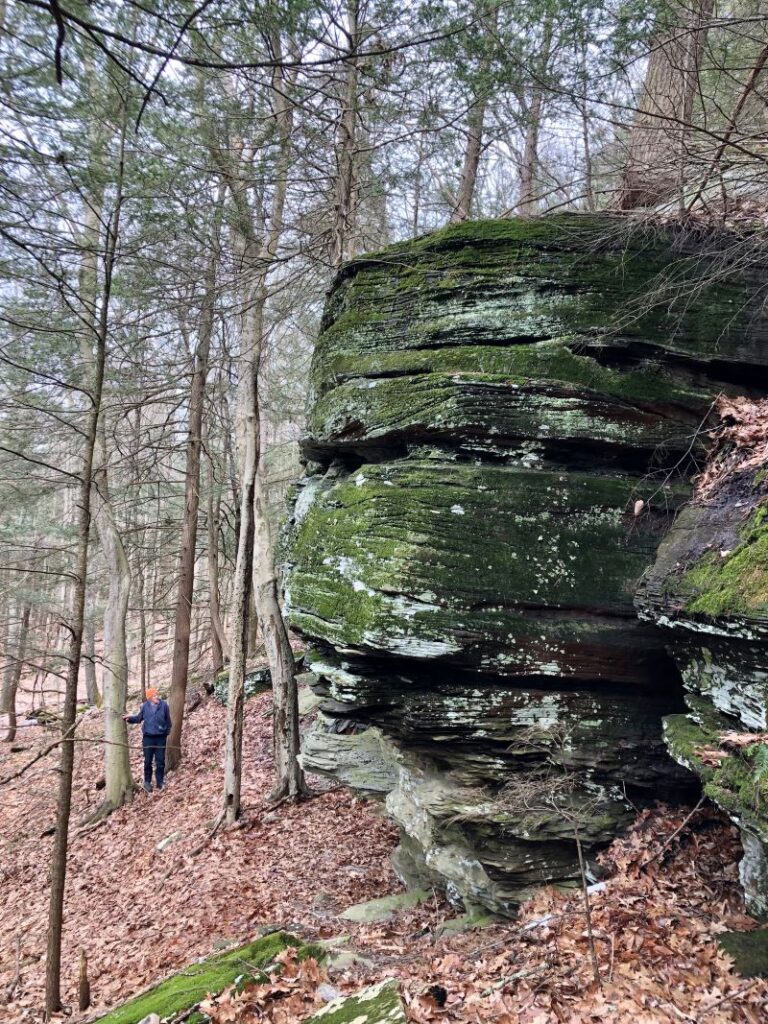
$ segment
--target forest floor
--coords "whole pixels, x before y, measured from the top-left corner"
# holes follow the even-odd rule
[[[439,896],[377,924],[354,924],[337,916],[350,905],[401,890],[388,862],[397,834],[373,804],[313,780],[318,795],[301,804],[270,807],[271,743],[270,695],[247,702],[245,738],[244,820],[237,830],[219,833],[200,850],[220,801],[224,709],[212,698],[191,713],[186,726],[184,761],[162,793],[141,794],[96,829],[75,834],[70,853],[63,958],[64,999],[75,1004],[79,950],[87,952],[94,1007],[87,1016],[71,1012],[70,1021],[94,1015],[196,959],[234,942],[247,942],[264,926],[277,925],[310,940],[350,936],[343,949],[359,954],[336,968],[299,972],[288,988],[270,985],[234,1001],[228,995],[210,1007],[215,1020],[290,1023],[323,1004],[317,979],[342,993],[390,976],[401,979],[411,1021],[497,1022],[503,1024],[706,1022],[756,1022],[768,1020],[768,982],[739,978],[714,940],[720,931],[756,926],[745,916],[737,883],[738,841],[734,828],[710,810],[662,809],[643,813],[629,833],[602,855],[609,879],[592,897],[591,919],[600,983],[591,959],[582,893],[545,890],[523,908],[519,919],[457,934],[437,934],[454,912]],[[5,1024],[39,1022],[43,993],[47,898],[46,875],[51,839],[42,835],[53,822],[57,762],[50,756],[0,788],[0,1020]],[[101,777],[100,711],[89,711],[76,754],[75,824],[99,803],[96,781]],[[30,728],[20,738],[29,749],[15,753],[0,744],[0,780],[18,771],[51,736]],[[139,778],[139,745],[133,749],[134,775]]]

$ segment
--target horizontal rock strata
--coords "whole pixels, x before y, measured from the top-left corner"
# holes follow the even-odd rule
[[[329,297],[312,370],[308,431],[303,446],[309,472],[299,489],[286,551],[286,602],[292,626],[311,641],[323,712],[304,752],[305,765],[382,796],[404,832],[397,868],[410,882],[441,884],[458,901],[510,912],[533,885],[577,877],[577,837],[589,851],[608,841],[643,802],[684,793],[691,777],[663,752],[661,718],[683,709],[680,680],[656,625],[638,621],[633,603],[635,586],[688,493],[685,477],[700,448],[698,430],[715,395],[749,376],[759,385],[761,330],[749,325],[751,302],[746,282],[724,282],[686,298],[687,262],[668,236],[625,232],[623,222],[609,217],[561,216],[537,221],[470,222],[353,262],[342,270]],[[684,298],[669,302],[670,275]]]

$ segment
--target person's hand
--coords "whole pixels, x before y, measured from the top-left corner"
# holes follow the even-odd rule
[[[124,714],[120,717],[122,717],[123,721],[127,721],[130,716],[128,714]]]

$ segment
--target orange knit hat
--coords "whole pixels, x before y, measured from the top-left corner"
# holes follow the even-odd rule
[[[154,688],[147,688],[146,693],[147,699],[151,699],[155,697],[159,696],[159,691]]]

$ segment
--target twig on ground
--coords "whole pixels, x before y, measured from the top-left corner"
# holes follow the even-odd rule
[[[661,856],[677,836],[684,828],[701,807],[706,799],[703,793],[698,802],[675,831],[666,840],[659,850],[640,864],[639,870],[643,870],[648,865]]]
[[[725,995],[700,1011],[698,1015],[694,1020],[698,1022],[706,1015],[723,1004],[739,997],[754,987],[762,979],[754,978],[751,982],[734,992]]]

